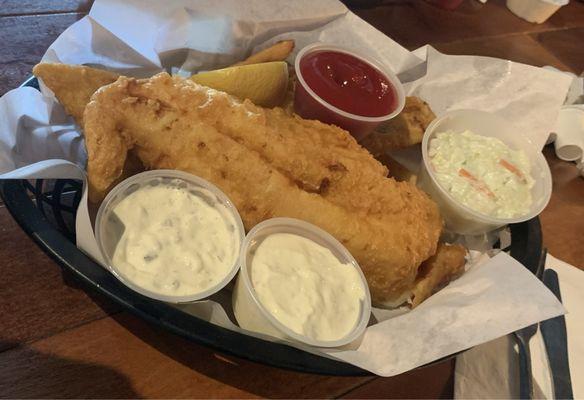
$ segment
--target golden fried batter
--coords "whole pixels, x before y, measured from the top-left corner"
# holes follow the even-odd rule
[[[33,69],[33,73],[36,77],[41,79],[46,86],[53,92],[68,114],[72,115],[79,126],[83,126],[83,115],[85,108],[94,92],[101,87],[112,83],[116,81],[119,75],[115,73],[83,66],[46,63],[42,63],[36,65]]]
[[[378,128],[371,134],[361,141],[361,145],[367,149],[372,154],[377,157],[391,150],[402,149],[417,144],[421,143],[425,131],[427,127],[435,118],[434,114],[427,103],[416,97],[406,97],[405,107],[401,113],[397,116]]]
[[[412,308],[418,305],[442,287],[452,280],[457,278],[464,272],[465,258],[467,251],[463,246],[440,243],[435,255],[422,263],[415,284],[413,291]]]
[[[415,185],[417,181],[417,175],[415,174],[403,165],[388,154],[386,153],[375,157],[378,161],[388,168],[389,172],[389,176],[399,181],[405,181]]]
[[[359,262],[367,278],[374,302],[378,304],[391,304],[411,292],[420,263],[435,253],[442,222],[435,204],[422,192],[410,184],[384,177],[387,171],[344,130],[318,122],[287,115],[282,109],[263,109],[247,101],[241,102],[226,94],[162,73],[150,79],[138,80],[121,77],[116,83],[97,90],[85,112],[85,132],[88,155],[88,172],[92,200],[100,200],[121,173],[128,150],[132,149],[147,168],[170,168],[190,172],[214,183],[228,195],[237,207],[247,229],[270,217],[294,217],[310,222],[329,232],[346,246]]]

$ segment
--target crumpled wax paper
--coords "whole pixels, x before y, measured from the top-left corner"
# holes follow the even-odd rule
[[[169,2],[145,1],[97,0],[88,15],[68,28],[48,49],[42,61],[89,65],[112,70],[131,76],[146,77],[161,71],[188,73],[227,66],[280,39],[293,38],[296,42],[295,53],[306,44],[321,41],[351,47],[375,57],[392,68],[406,84],[407,92],[426,99],[438,115],[448,110],[471,107],[495,112],[507,117],[537,143],[549,132],[568,89],[569,81],[561,74],[503,60],[483,57],[443,55],[429,47],[411,53],[353,14],[340,2],[333,0],[320,1],[256,0],[241,2],[234,0],[185,0]],[[530,324],[562,314],[564,309],[548,290],[522,266],[503,252],[490,259],[484,255],[468,265],[468,272],[410,312],[374,310],[378,323],[368,327],[362,339],[342,349],[317,349],[297,343],[290,344],[307,351],[342,360],[383,376],[395,375],[504,335]],[[42,93],[30,88],[16,88],[0,98],[0,174],[0,178],[63,178],[84,179],[85,154],[82,135],[48,90],[41,85]],[[242,331],[228,316],[230,293],[224,290],[208,300],[176,307],[233,330]],[[99,262],[103,263],[95,242],[87,205],[87,194],[85,188],[77,216],[77,246]],[[269,340],[275,339],[247,332]]]

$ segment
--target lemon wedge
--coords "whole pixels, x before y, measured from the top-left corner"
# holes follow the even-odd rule
[[[285,97],[287,91],[288,81],[288,67],[286,62],[280,61],[237,66],[195,74],[190,79],[199,84],[228,93],[242,99],[250,99],[254,104],[265,107],[273,107],[281,104]]]

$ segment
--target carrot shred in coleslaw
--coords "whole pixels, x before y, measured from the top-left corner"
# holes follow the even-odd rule
[[[504,159],[500,159],[499,162],[500,165],[518,177],[522,183],[527,183],[527,180],[524,175],[516,166]]]
[[[496,198],[495,194],[490,190],[486,184],[478,179],[472,174],[467,170],[463,168],[462,167],[459,171],[459,175],[462,177],[467,178],[471,183],[474,188],[492,198]]]

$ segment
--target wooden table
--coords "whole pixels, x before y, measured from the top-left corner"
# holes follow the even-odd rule
[[[453,389],[453,360],[391,378],[362,377],[352,378],[325,377],[284,371],[221,355],[157,329],[125,312],[106,299],[92,295],[64,282],[59,269],[17,226],[4,207],[0,207],[0,362],[0,396],[5,397],[281,397],[388,397],[392,398],[421,397],[451,397]],[[512,15],[501,1],[490,0],[486,5],[468,0],[457,10],[451,13],[422,2],[377,1],[374,7],[356,7],[356,13],[410,50],[429,42],[441,51],[452,54],[477,54],[505,58],[538,66],[549,65],[580,74],[584,68],[584,4],[574,0],[542,25],[530,24]],[[90,7],[90,1],[82,0],[1,0],[0,9],[0,95],[17,86],[27,77],[50,43],[68,26],[85,15]],[[584,268],[584,179],[579,178],[575,165],[557,160],[551,148],[546,148],[544,152],[554,175],[554,190],[550,204],[541,216],[545,244],[552,255]]]

